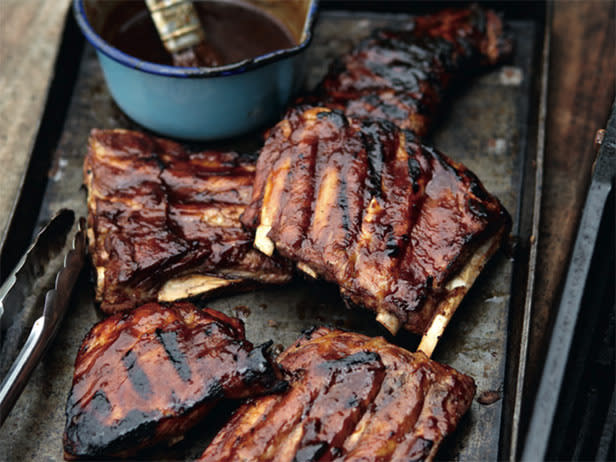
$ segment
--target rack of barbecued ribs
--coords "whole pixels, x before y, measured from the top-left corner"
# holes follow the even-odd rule
[[[74,377],[66,408],[66,424],[64,446],[66,458],[129,456],[141,449],[163,441],[170,442],[181,440],[185,432],[204,418],[221,399],[239,399],[282,390],[286,385],[269,353],[270,343],[255,347],[246,340],[242,321],[208,308],[201,310],[186,301],[166,306],[155,303],[145,304],[127,313],[118,313],[96,324],[84,338],[75,363]]]
[[[453,431],[471,403],[475,392],[475,384],[472,378],[429,359],[422,352],[414,353],[388,343],[382,337],[372,338],[352,333],[321,328],[310,332],[280,355],[277,359],[290,384],[289,389],[280,394],[264,396],[245,403],[218,434],[200,458],[201,462],[262,461],[314,461],[318,460],[361,461],[389,460],[393,461],[432,460],[445,437]]]
[[[420,136],[426,135],[432,126],[450,87],[481,67],[497,65],[512,54],[513,42],[505,28],[502,19],[493,11],[474,6],[461,9],[446,9],[431,15],[419,16],[397,26],[377,29],[367,38],[363,40],[349,53],[334,61],[327,75],[310,95],[300,98],[299,102],[328,107],[339,110],[350,116],[364,118],[383,118]]]
[[[130,309],[148,301],[172,301],[221,290],[247,283],[284,283],[291,279],[290,265],[278,258],[269,258],[252,248],[252,234],[242,228],[238,218],[250,199],[254,177],[254,160],[236,153],[211,151],[191,153],[175,142],[128,130],[92,130],[84,166],[84,179],[88,192],[88,237],[90,253],[96,273],[96,298],[104,312],[109,313]]]
[[[418,334],[428,334],[421,349],[429,355],[444,326],[488,260],[499,247],[510,226],[510,217],[497,199],[488,193],[473,173],[436,150],[418,143],[412,133],[381,119],[355,119],[328,108],[311,107],[294,109],[271,130],[258,160],[252,201],[241,218],[245,226],[256,229],[255,246],[267,255],[274,255],[274,250],[297,263],[298,268],[313,277],[320,276],[339,285],[342,296],[352,304],[365,307],[376,312],[377,320],[394,334],[402,327]]]

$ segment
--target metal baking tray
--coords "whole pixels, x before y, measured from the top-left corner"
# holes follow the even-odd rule
[[[436,147],[475,172],[490,192],[498,196],[515,219],[510,249],[495,256],[462,303],[436,350],[434,358],[472,376],[478,385],[477,397],[485,394],[499,398],[491,404],[473,403],[470,411],[439,453],[439,458],[462,460],[515,459],[518,434],[523,434],[522,397],[538,228],[541,187],[548,62],[550,5],[539,2],[518,7],[490,2],[486,6],[503,11],[516,40],[516,50],[510,63],[472,76],[449,97],[431,141]],[[31,235],[60,208],[71,208],[79,215],[86,215],[85,193],[82,188],[82,165],[90,128],[140,128],[121,112],[108,94],[93,48],[85,44],[69,12],[48,101],[19,200],[15,203],[10,226],[0,245],[1,277],[5,276],[29,242]],[[44,358],[0,432],[0,452],[6,460],[61,460],[65,404],[72,378],[74,360],[83,336],[102,316],[93,303],[93,286],[85,270],[73,295],[72,304],[49,354]],[[327,324],[371,335],[383,335],[391,341],[414,351],[420,338],[404,332],[393,338],[373,320],[373,314],[346,310],[334,286],[299,279],[288,285],[208,300],[201,303],[244,319],[248,339],[255,343],[271,339],[281,348],[290,345],[306,327]],[[308,58],[307,88],[320,80],[332,58],[343,53],[375,27],[409,19],[409,15],[423,13],[431,6],[413,2],[341,2],[321,2],[320,16]],[[186,459],[198,455],[234,408],[228,403],[186,435],[185,441],[169,449],[154,448],[142,457],[153,459]],[[228,142],[191,146],[195,148],[229,148],[248,153],[259,147],[259,134]]]

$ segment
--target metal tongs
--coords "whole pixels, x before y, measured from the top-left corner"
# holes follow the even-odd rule
[[[85,221],[80,219],[71,247],[64,259],[63,266],[56,275],[54,288],[46,293],[42,315],[35,321],[25,343],[0,386],[0,425],[1,427],[24,388],[32,372],[56,335],[61,321],[67,309],[73,287],[84,263],[86,250]],[[27,297],[31,295],[34,284],[41,276],[50,260],[64,248],[66,237],[72,227],[75,220],[74,211],[63,209],[41,230],[30,247],[0,289],[0,332],[5,332],[24,306]]]

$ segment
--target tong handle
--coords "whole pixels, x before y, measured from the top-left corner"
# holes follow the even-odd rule
[[[11,367],[0,387],[0,425],[1,427],[24,388],[31,374],[45,350],[49,342],[45,342],[43,335],[45,324],[45,317],[41,316],[35,322],[26,341],[17,358]]]
[[[72,290],[79,275],[85,259],[86,249],[85,221],[82,217],[78,223],[78,230],[74,237],[71,248],[65,256],[63,268],[57,273],[54,288],[46,293],[42,316],[36,320],[25,343],[0,386],[0,427],[3,424],[25,386],[33,371],[55,336],[68,306]],[[66,211],[62,211],[51,223],[58,223],[57,218],[61,216],[70,216],[69,228],[75,219],[72,211],[67,215]],[[21,306],[18,302],[16,305],[19,309]],[[15,302],[11,307],[15,309]],[[29,252],[33,251],[35,244]]]

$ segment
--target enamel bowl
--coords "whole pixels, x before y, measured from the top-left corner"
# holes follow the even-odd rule
[[[288,28],[298,45],[244,61],[216,68],[167,66],[144,61],[128,55],[103,40],[99,34],[109,14],[119,2],[106,0],[74,0],[74,15],[87,40],[95,47],[107,85],[114,100],[130,118],[152,131],[171,137],[194,140],[209,140],[227,138],[243,134],[279,120],[283,110],[303,82],[305,52],[311,40],[317,11],[317,0],[241,0],[272,15]]]

